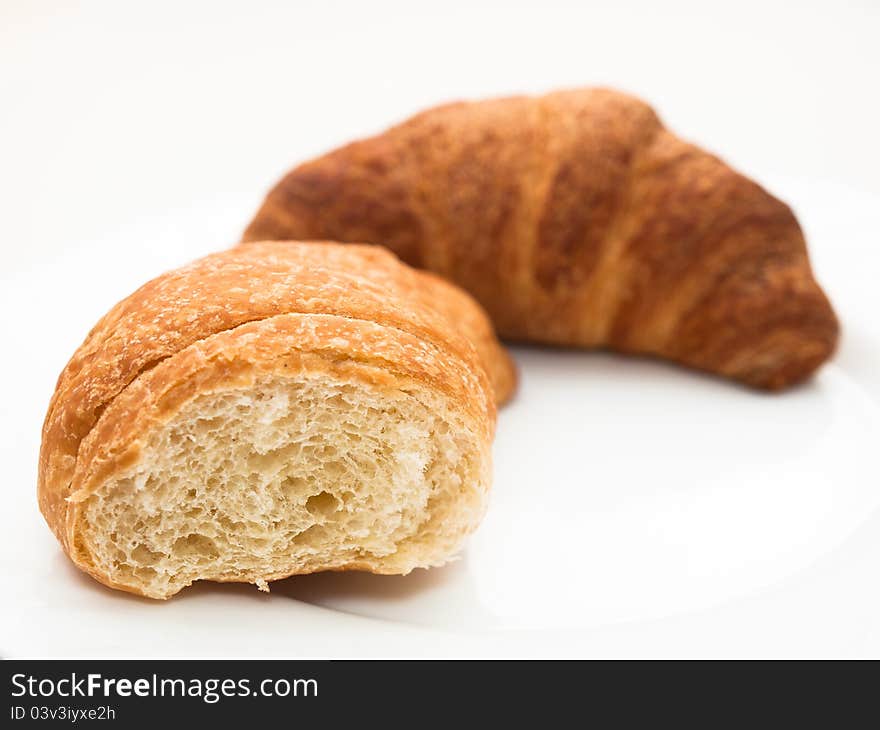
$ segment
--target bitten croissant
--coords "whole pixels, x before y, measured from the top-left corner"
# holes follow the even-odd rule
[[[357,569],[383,573],[403,573],[449,560],[483,516],[491,476],[490,445],[494,429],[496,391],[503,399],[515,381],[511,363],[493,336],[489,320],[476,302],[452,285],[400,263],[390,252],[377,247],[314,243],[263,243],[210,256],[154,279],[117,305],[96,325],[61,374],[45,420],[39,467],[39,503],[45,518],[76,565],[110,587],[164,599],[196,580],[266,583],[285,576],[329,569]]]
[[[472,103],[455,103],[428,110],[376,137],[356,142],[294,169],[273,189],[245,233],[244,240],[321,238],[386,244],[408,263],[436,272],[468,290],[488,311],[499,333],[507,339],[571,346],[597,347],[656,356],[762,388],[779,389],[806,379],[833,352],[838,335],[836,315],[812,274],[802,231],[789,207],[717,158],[668,132],[648,105],[627,95],[603,88],[557,92],[538,98],[516,97]]]

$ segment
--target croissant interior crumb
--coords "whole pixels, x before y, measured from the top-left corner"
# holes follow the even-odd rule
[[[484,514],[490,464],[469,424],[462,422],[437,393],[418,385],[396,390],[302,373],[294,378],[270,376],[247,388],[203,394],[182,408],[172,420],[144,436],[141,457],[133,468],[101,486],[84,504],[82,546],[94,566],[119,585],[133,587],[151,597],[166,598],[196,580],[246,580],[264,588],[268,580],[299,573],[338,568],[359,568],[382,572],[403,572],[444,562]]]

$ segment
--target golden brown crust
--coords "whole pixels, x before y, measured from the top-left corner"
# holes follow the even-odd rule
[[[44,423],[37,490],[41,511],[67,550],[71,550],[67,500],[74,485],[93,484],[90,474],[106,463],[119,469],[119,442],[136,424],[142,405],[161,377],[180,380],[182,370],[207,357],[247,364],[252,371],[258,360],[284,361],[271,347],[322,352],[323,356],[375,363],[443,389],[468,409],[484,409],[485,393],[492,393],[491,371],[498,388],[512,387],[512,364],[496,341],[471,343],[462,332],[491,332],[491,326],[477,304],[463,293],[453,297],[451,286],[403,265],[387,251],[371,246],[281,242],[260,244],[212,255],[153,280],[114,307],[91,332],[61,374]],[[298,330],[299,348],[282,326],[292,314],[308,317],[308,325]],[[238,338],[246,336],[253,353],[248,361]],[[490,397],[485,406],[494,425],[494,399]],[[412,354],[418,344],[421,360]],[[432,296],[443,306],[431,306]]]
[[[553,93],[539,98],[520,97],[446,105],[423,113],[374,138],[357,142],[294,169],[271,191],[243,238],[324,238],[385,244],[411,264],[429,269],[465,287],[486,308],[501,335],[510,339],[652,354],[763,388],[782,388],[807,378],[835,350],[839,326],[830,304],[813,277],[802,232],[789,207],[715,157],[673,136],[645,103],[610,89],[587,89]]]

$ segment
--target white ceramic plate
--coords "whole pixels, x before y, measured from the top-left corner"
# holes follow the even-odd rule
[[[8,275],[3,282],[5,403],[1,437],[6,478],[0,550],[6,597],[0,604],[0,652],[5,656],[524,656],[879,655],[880,651],[880,592],[876,580],[880,548],[880,373],[880,340],[873,316],[880,302],[874,288],[879,259],[871,238],[880,225],[877,201],[848,191],[789,181],[783,186],[807,226],[817,267],[847,326],[839,357],[813,383],[783,395],[763,395],[663,364],[590,353],[516,349],[522,380],[517,400],[500,414],[495,453],[495,486],[489,515],[458,563],[402,578],[334,573],[275,582],[268,597],[251,587],[198,585],[162,605],[109,591],[69,567],[37,511],[34,490],[40,424],[57,373],[94,321],[113,302],[152,275],[232,241],[254,200],[221,201],[119,231]]]

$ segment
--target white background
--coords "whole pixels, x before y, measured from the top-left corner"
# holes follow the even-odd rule
[[[880,2],[568,2],[73,3],[0,1],[0,198],[4,399],[2,455],[7,477],[0,552],[6,583],[0,654],[354,655],[403,654],[532,655],[880,655],[875,489],[880,340],[876,323],[880,184]],[[292,164],[442,101],[591,84],[613,85],[648,98],[675,131],[710,148],[793,204],[808,234],[817,271],[844,318],[845,336],[838,358],[815,387],[755,416],[741,396],[676,372],[604,358],[550,362],[533,352],[519,353],[525,370],[523,398],[502,418],[496,454],[499,484],[523,471],[512,460],[530,438],[531,403],[565,402],[571,393],[551,391],[559,367],[596,378],[571,387],[585,399],[583,449],[553,481],[592,472],[610,488],[620,489],[611,457],[629,463],[668,453],[669,443],[701,433],[697,462],[755,487],[757,465],[772,463],[755,418],[779,425],[791,447],[821,431],[807,474],[773,492],[749,488],[739,501],[724,496],[703,514],[668,524],[699,542],[694,525],[724,507],[730,518],[717,532],[730,542],[691,547],[709,557],[688,572],[667,576],[657,602],[625,587],[640,574],[635,550],[587,576],[606,593],[592,613],[578,607],[590,597],[563,587],[557,564],[581,561],[581,556],[529,553],[517,564],[482,565],[487,539],[515,529],[500,522],[530,505],[502,492],[463,569],[485,589],[488,575],[511,575],[484,602],[497,625],[486,634],[472,612],[457,622],[453,611],[465,600],[459,580],[453,601],[437,580],[416,577],[407,584],[307,579],[256,604],[248,589],[204,590],[161,606],[104,592],[68,569],[36,510],[34,487],[40,424],[56,377],[68,356],[109,305],[164,269],[233,243],[269,185]],[[606,444],[593,413],[618,426],[658,422],[637,432],[646,444],[657,430],[673,435],[649,448],[632,442],[629,454]],[[739,551],[738,521],[763,508],[777,524],[752,548]],[[838,521],[798,533],[832,486],[844,509],[826,511]],[[808,549],[759,569],[760,557],[803,538]],[[681,579],[712,574],[734,576],[689,591]],[[754,591],[777,583],[784,574],[796,581],[774,598]],[[738,433],[706,431],[715,419],[745,424]],[[753,431],[744,451],[712,447]],[[384,619],[346,618],[300,599]],[[642,512],[658,495],[629,490]],[[583,548],[601,552],[601,521]],[[520,571],[525,591],[507,596]],[[633,391],[645,377],[659,386]],[[602,511],[602,500],[581,507]],[[842,557],[831,550],[845,540]]]

